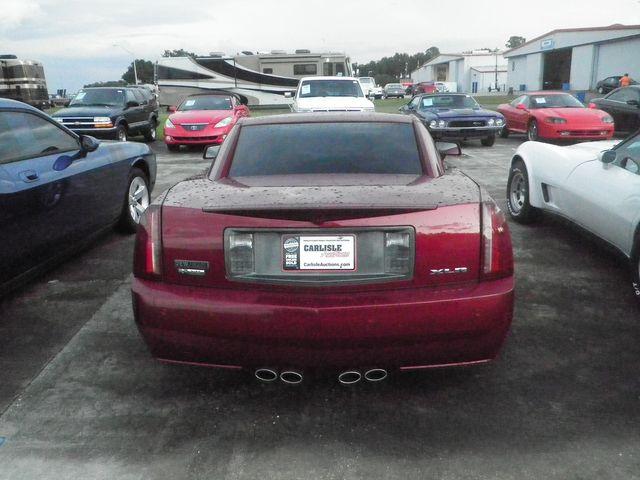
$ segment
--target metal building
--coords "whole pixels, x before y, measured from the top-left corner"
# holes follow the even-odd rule
[[[528,91],[548,89],[585,90],[593,90],[598,81],[611,76],[629,73],[632,78],[640,79],[640,25],[617,25],[589,28],[561,29],[555,30],[531,40],[516,48],[506,51],[503,56],[508,60],[507,73],[507,85],[515,91]]]

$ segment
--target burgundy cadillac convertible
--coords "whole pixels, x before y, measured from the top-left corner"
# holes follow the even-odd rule
[[[491,198],[472,179],[454,170],[445,172],[440,155],[426,128],[413,117],[379,114],[324,114],[263,117],[239,121],[220,149],[211,146],[205,153],[207,159],[217,155],[207,175],[177,183],[148,208],[138,233],[135,250],[133,301],[136,322],[153,355],[163,361],[252,371],[260,380],[299,383],[306,372],[319,369],[334,371],[342,383],[383,380],[390,371],[477,364],[496,358],[512,320],[514,279],[511,239],[504,217]],[[459,146],[442,144],[441,153],[459,153]]]

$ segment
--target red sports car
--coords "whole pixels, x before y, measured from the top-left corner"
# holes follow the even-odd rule
[[[222,146],[206,149],[205,158],[220,149],[207,175],[178,183],[148,208],[136,240],[132,292],[136,324],[154,356],[163,361],[250,370],[261,380],[298,383],[312,369],[330,369],[342,383],[382,380],[392,371],[484,363],[496,358],[512,321],[514,280],[511,239],[504,217],[487,192],[463,173],[444,169],[439,152],[426,128],[414,117],[384,114],[322,114],[274,116],[240,120]],[[442,154],[461,153],[456,144],[438,144]]]
[[[238,119],[250,115],[248,107],[242,103],[242,99],[238,96],[226,93],[209,93],[189,96],[177,107],[169,107],[169,111],[173,112],[165,122],[164,131],[164,139],[169,151],[177,151],[181,145],[202,145],[221,144],[236,123]]]
[[[613,118],[604,111],[586,108],[583,104],[570,94],[563,92],[544,91],[527,93],[518,97],[508,104],[499,105],[498,110],[505,118],[506,124],[500,134],[504,139],[511,133],[526,133],[529,140],[534,141],[545,139],[602,140],[613,138],[614,126]]]

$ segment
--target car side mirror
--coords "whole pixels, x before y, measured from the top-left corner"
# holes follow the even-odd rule
[[[203,155],[203,159],[214,160],[217,158],[220,149],[220,145],[212,145],[205,147],[205,149]]]
[[[521,103],[516,106],[516,109],[521,110],[527,110],[526,106],[523,104]]]
[[[287,98],[292,98],[293,96],[292,92],[286,91],[288,92],[284,92],[284,97]]]
[[[126,108],[130,108],[140,106],[139,102],[135,101],[129,101],[127,102],[126,103]]]
[[[458,156],[462,155],[462,153],[460,145],[456,143],[442,142],[436,142],[436,148],[443,160],[447,155]]]
[[[100,145],[100,141],[93,137],[88,135],[83,135],[80,137],[80,141],[81,151],[84,153],[92,152],[98,149],[99,145]]]
[[[614,150],[608,150],[603,152],[600,155],[600,159],[603,164],[609,164],[613,163],[616,159],[618,153]]]
[[[177,107],[173,105],[172,106],[168,106],[167,109],[167,110],[169,113],[173,113],[177,111]]]

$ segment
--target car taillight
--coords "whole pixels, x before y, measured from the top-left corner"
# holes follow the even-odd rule
[[[412,259],[411,250],[411,238],[409,232],[386,232],[384,239],[384,255],[385,273],[396,274],[406,274],[410,272]]]
[[[152,280],[160,278],[162,274],[162,250],[161,227],[161,207],[158,205],[151,205],[146,210],[141,219],[137,232],[134,253],[134,276]]]
[[[593,103],[589,103],[588,108],[592,109],[596,109],[597,107],[597,105]]]
[[[253,234],[242,232],[233,232],[229,234],[227,258],[228,262],[229,274],[233,276],[236,275],[246,275],[254,272],[254,261]]]
[[[494,279],[507,277],[513,274],[513,256],[511,239],[508,227],[504,215],[492,199],[489,197],[483,200],[482,207],[482,272],[481,277],[484,279]]]

